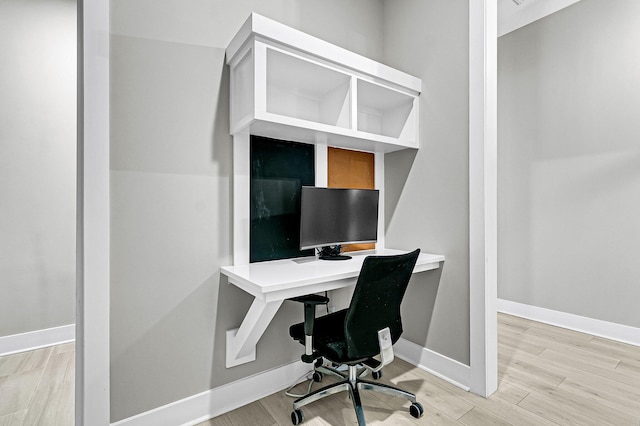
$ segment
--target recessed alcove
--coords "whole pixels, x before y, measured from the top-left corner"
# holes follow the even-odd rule
[[[360,263],[368,254],[388,255],[404,252],[385,247],[384,157],[387,152],[419,148],[417,119],[421,86],[420,79],[253,13],[227,47],[226,54],[231,73],[231,99],[230,131],[233,137],[233,265],[220,269],[230,282],[253,295],[254,300],[238,329],[226,330],[226,367],[230,368],[256,359],[256,344],[284,300],[294,296],[347,288],[355,283]],[[300,235],[290,232],[300,225],[295,216],[295,191],[301,184],[325,187],[334,185],[372,188],[378,190],[377,235],[375,247],[351,247],[362,250],[344,262],[326,262],[310,256],[306,263],[290,259],[302,255],[299,249]],[[329,154],[335,148],[345,155],[348,171],[363,166],[361,179],[338,179],[329,183]],[[437,269],[444,256],[421,253],[415,272]],[[255,164],[257,139],[265,140],[260,149],[275,173],[256,170],[266,164]],[[306,145],[303,161],[299,161],[289,148]],[[271,246],[281,243],[284,249],[275,254]],[[312,171],[311,177],[299,172]],[[265,225],[258,232],[254,225]]]

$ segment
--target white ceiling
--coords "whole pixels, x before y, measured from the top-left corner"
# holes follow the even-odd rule
[[[498,0],[498,37],[515,30],[573,4],[580,0],[520,0],[521,5],[517,5],[513,0]]]

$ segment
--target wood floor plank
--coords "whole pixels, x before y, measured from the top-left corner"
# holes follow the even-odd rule
[[[58,395],[58,388],[54,386],[42,386],[37,389],[25,417],[26,424],[40,425],[41,424],[55,424],[56,410],[60,403]]]
[[[291,423],[290,416],[293,409],[292,404],[296,398],[287,396],[283,391],[267,396],[260,401],[265,408],[279,425]],[[307,407],[303,407],[305,418],[304,425],[315,426],[324,426],[331,425],[322,417],[322,413],[316,414],[313,410],[309,411]],[[307,382],[303,382],[296,387],[292,389],[292,393],[301,394],[307,390]],[[323,386],[335,382],[330,378],[325,378],[322,383],[318,384],[314,383],[312,391],[318,389]],[[340,404],[340,408],[344,408],[344,404]]]
[[[577,344],[586,343],[593,339],[592,335],[547,324],[531,321],[531,326],[524,333],[528,335],[544,338],[549,338],[551,342],[557,340],[564,342],[566,344]]]
[[[561,354],[563,357],[572,359],[574,363],[607,369],[615,369],[620,362],[620,360],[618,359],[577,348],[569,346],[559,348],[554,346],[546,349],[542,353],[538,354],[542,359],[546,358],[548,354],[544,353]]]
[[[567,379],[557,388],[567,390],[579,396],[587,401],[593,401],[610,407],[617,410],[627,413],[640,419],[640,399],[629,395],[605,391],[599,386],[588,385],[583,382],[578,382],[572,379]]]
[[[37,425],[72,426],[74,422],[74,358],[74,353],[67,350],[60,351],[52,347],[52,351],[44,367],[41,378],[30,401],[24,420],[24,424]]]
[[[397,359],[390,365],[385,367],[384,371],[383,380],[387,378],[387,370],[391,376],[390,380],[391,384],[405,390],[416,394],[418,401],[424,405],[425,403],[430,405],[440,412],[453,419],[457,420],[474,407],[474,406],[460,397],[467,392],[459,388],[402,360]]]
[[[533,354],[539,354],[547,348],[547,344],[538,343],[529,336],[526,336],[521,332],[510,329],[500,329],[498,341],[500,344],[510,348],[521,350]]]
[[[23,421],[25,410],[19,412],[0,417],[0,426],[22,426],[27,425]]]
[[[609,350],[616,351],[617,354],[624,356],[629,356],[634,358],[640,361],[640,346],[636,346],[621,342],[611,340],[596,336],[590,341],[590,346],[598,346],[606,348]]]
[[[484,398],[468,392],[464,397],[468,401],[476,407],[491,413],[503,421],[520,426],[553,426],[555,424],[516,405],[530,393],[514,383],[503,382],[499,384],[499,390],[489,398]],[[510,395],[513,391],[517,396],[517,401]]]
[[[74,383],[65,382],[60,392],[60,396],[56,410],[56,415],[55,426],[73,426],[75,423],[75,412],[74,407],[75,387]]]
[[[566,376],[568,380],[573,380],[586,386],[623,397],[635,400],[640,401],[640,392],[637,386],[624,383],[589,372],[562,361],[557,361],[547,360],[541,361],[538,357],[522,352],[514,352],[511,356],[515,357],[523,361],[543,365],[545,369],[561,376]],[[535,383],[529,383],[522,385],[531,388]],[[501,356],[504,355],[504,350],[499,349]],[[502,368],[502,363],[499,367]]]
[[[42,369],[46,363],[52,351],[52,348],[43,348],[37,350],[19,353],[6,356],[0,358],[0,377],[27,371],[34,369]]]
[[[478,407],[474,407],[473,409],[466,413],[463,417],[459,419],[459,422],[465,425],[474,426],[483,426],[487,425],[498,426],[510,426],[510,423],[509,423],[489,412],[482,409]]]
[[[545,393],[533,392],[520,402],[519,405],[543,417],[560,424],[609,425],[631,425],[636,426],[638,419],[631,415],[619,411],[595,402],[582,399],[577,395],[562,389],[553,389]]]
[[[459,426],[460,423],[447,416],[443,413],[427,404],[423,404],[424,410],[424,414],[422,418],[418,419],[418,422],[422,421],[422,424],[437,426]]]
[[[591,340],[585,340],[584,336],[580,333],[580,338],[569,340],[558,338],[552,338],[543,336],[540,330],[545,330],[545,334],[552,336],[557,334],[556,327],[543,324],[530,327],[530,329],[538,329],[537,334],[527,333],[518,333],[511,330],[500,330],[499,343],[511,347],[531,353],[540,354],[545,349],[553,349],[559,352],[572,355],[577,359],[585,360],[603,367],[610,367],[615,368],[622,358],[609,350],[596,348],[591,344]]]
[[[251,425],[260,426],[270,426],[277,425],[277,423],[269,413],[259,401],[255,401],[242,407],[226,413],[232,425],[237,426]]]
[[[2,416],[0,416],[0,426],[12,426],[13,413]]]
[[[605,339],[598,337],[594,337],[583,349],[614,358],[634,364],[640,365],[640,347],[630,345]]]
[[[0,416],[2,416],[26,409],[43,374],[43,369],[33,369],[0,378]]]
[[[0,358],[0,377],[2,377],[19,372],[20,365],[22,364],[25,357],[27,353],[18,353],[4,356]]]
[[[404,399],[392,397],[386,401],[382,401],[374,391],[361,390],[360,394],[366,420],[368,424],[378,424],[382,425],[387,424],[410,425],[419,425],[418,420],[412,417],[409,413],[409,408],[410,402]]]
[[[635,377],[637,378],[637,382],[640,387],[640,364],[636,364],[628,361],[622,361],[616,366],[616,370]]]
[[[229,418],[225,413],[221,415],[213,418],[199,424],[198,426],[233,426],[230,419]]]
[[[548,349],[539,355],[539,358],[543,360],[548,360],[563,364],[570,365],[588,372],[623,383],[635,386],[638,384],[638,379],[635,375],[631,375],[625,372],[617,370],[613,368],[606,368],[591,362],[587,359],[577,359],[571,354],[562,353],[552,349]]]
[[[65,352],[75,352],[75,343],[73,342],[57,345],[53,347],[52,348],[55,354],[59,354]]]
[[[408,404],[403,402],[398,398],[393,398],[385,401],[393,411],[393,414],[389,416],[387,421],[377,422],[382,425],[387,424],[401,424],[426,425],[458,426],[461,424],[429,404],[429,400],[423,396],[417,395],[418,402],[423,406],[424,412],[423,417],[419,419],[414,419],[408,412]],[[381,394],[373,393],[376,398]]]
[[[492,398],[500,399],[502,401],[508,404],[515,405],[527,396],[531,391],[519,385],[513,383],[505,382],[499,384],[497,391],[492,395]],[[472,392],[468,394],[473,395]],[[483,400],[487,400],[484,397]]]
[[[305,418],[313,419],[321,424],[338,425],[345,424],[343,425],[357,424],[355,412],[351,403],[346,394],[335,394],[303,407]]]
[[[556,402],[540,393],[533,392],[518,404],[535,414],[559,425],[586,425],[601,426],[597,421],[583,414],[578,410],[571,408],[562,407]]]
[[[550,369],[546,368],[544,364],[527,361],[519,358],[510,357],[499,352],[499,364],[498,368],[499,378],[511,378],[528,388],[545,391],[549,388],[557,387],[567,376],[557,373]]]
[[[532,326],[532,321],[519,317],[507,314],[502,313],[498,313],[497,318],[498,326],[503,326],[512,328],[515,330],[524,331]]]
[[[278,424],[282,424],[290,419],[290,414],[292,410],[292,405],[294,398],[287,397],[283,392],[279,392],[270,395],[260,400],[260,402]]]

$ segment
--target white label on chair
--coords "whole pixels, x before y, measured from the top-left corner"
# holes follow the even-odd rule
[[[387,365],[393,361],[394,357],[392,342],[390,331],[391,330],[387,327],[378,331],[378,336],[380,351],[381,361],[383,366]]]

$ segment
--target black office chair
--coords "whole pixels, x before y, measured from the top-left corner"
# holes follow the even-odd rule
[[[362,380],[358,371],[358,366],[364,366],[365,370],[378,373],[374,378],[381,376],[381,367],[386,363],[384,355],[382,363],[372,358],[382,353],[389,354],[381,349],[384,345],[379,338],[379,331],[383,337],[387,332],[386,339],[389,347],[399,339],[403,331],[400,310],[402,300],[420,251],[419,248],[411,253],[389,256],[369,256],[365,258],[354,291],[349,308],[316,319],[313,334],[315,353],[335,363],[348,365],[348,375],[343,375],[344,380],[320,389],[294,401],[291,415],[292,423],[296,426],[304,421],[302,407],[323,397],[343,391],[349,391],[355,410],[359,425],[366,425],[359,394],[360,389],[371,390],[405,398],[412,402],[409,411],[414,418],[422,417],[423,409],[413,394],[388,385]],[[290,335],[296,340],[305,344],[304,322],[290,326]]]

